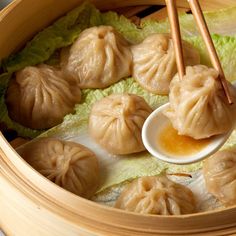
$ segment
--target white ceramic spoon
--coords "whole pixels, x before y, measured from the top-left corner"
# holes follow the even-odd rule
[[[158,142],[158,136],[166,125],[170,122],[167,117],[163,115],[162,111],[170,104],[168,103],[157,109],[153,112],[151,114],[146,120],[143,126],[142,131],[142,138],[144,145],[149,152],[155,157],[159,159],[170,163],[181,164],[187,164],[199,161],[213,154],[226,142],[233,130],[233,129],[229,132],[225,134],[215,136],[209,139],[209,143],[203,148],[198,152],[193,154],[188,154],[179,156],[173,155],[169,153],[162,148]],[[234,87],[236,87],[236,82],[233,83]],[[176,143],[172,145],[177,145]]]

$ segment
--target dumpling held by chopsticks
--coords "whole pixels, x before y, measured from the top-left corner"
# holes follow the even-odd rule
[[[207,67],[203,65],[199,65],[186,68],[186,74],[182,80],[180,79],[178,73],[173,79],[170,85],[170,92],[169,97],[170,105],[164,113],[170,120],[175,129],[178,130],[179,135],[186,135],[194,138],[195,139],[201,139],[228,132],[234,127],[236,120],[236,89],[228,82],[228,87],[235,102],[232,106],[228,102],[221,84],[218,79],[218,73],[215,69]]]

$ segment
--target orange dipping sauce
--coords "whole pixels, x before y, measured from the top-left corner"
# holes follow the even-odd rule
[[[158,135],[158,144],[162,151],[166,153],[166,154],[170,154],[174,156],[185,156],[189,155],[194,154],[200,151],[210,143],[210,139],[205,139],[197,140],[187,136],[178,135],[178,133],[169,122],[161,131]]]

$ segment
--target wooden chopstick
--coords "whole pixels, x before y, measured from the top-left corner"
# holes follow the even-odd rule
[[[196,21],[201,34],[207,48],[213,67],[219,72],[219,78],[220,80],[229,104],[233,104],[233,102],[224,73],[218,56],[215,48],[208,28],[198,0],[188,0],[192,13],[193,14]]]
[[[169,20],[171,28],[172,38],[174,46],[175,52],[176,61],[177,65],[178,72],[181,79],[183,79],[183,78],[185,74],[185,66],[184,61],[182,44],[178,16],[176,4],[176,0],[166,0],[166,4],[168,13]]]

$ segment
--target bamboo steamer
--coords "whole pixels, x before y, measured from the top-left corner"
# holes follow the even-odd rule
[[[101,235],[128,236],[135,235],[139,236],[158,235],[231,235],[236,233],[236,207],[210,212],[180,216],[171,216],[167,217],[163,216],[141,215],[127,212],[103,206],[79,197],[57,186],[42,176],[26,163],[13,149],[0,132],[0,227],[7,235],[28,236],[60,236],[74,236]],[[3,58],[19,48],[37,32],[47,26],[54,20],[82,2],[81,0],[69,0],[65,1],[49,0],[16,0],[0,13],[0,58]],[[101,9],[111,9],[125,7],[126,13],[135,10],[130,6],[138,6],[144,9],[147,5],[158,4],[163,5],[165,0],[134,0],[130,1],[120,0],[94,0],[93,2]],[[203,8],[208,10],[229,6],[236,5],[235,0],[229,0],[219,1],[213,0],[211,1],[202,1]],[[178,0],[178,6],[184,9],[188,8],[187,2]],[[164,13],[159,13],[158,17]]]

